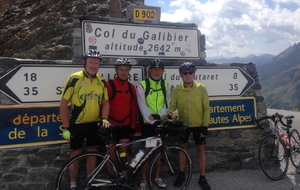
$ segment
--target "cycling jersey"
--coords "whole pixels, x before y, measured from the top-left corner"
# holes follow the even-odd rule
[[[79,124],[100,121],[100,109],[102,100],[108,100],[108,94],[104,79],[97,74],[95,78],[91,82],[90,80],[83,71],[79,71],[70,75],[66,82],[64,86],[64,90],[62,96],[65,99],[71,101],[70,110],[70,124]]]
[[[115,87],[115,89],[113,89],[109,81],[106,82],[106,84],[108,91],[110,107],[109,119],[110,123],[115,124],[130,125],[132,129],[136,129],[137,121],[137,109],[136,90],[135,86],[127,81],[122,81],[118,78],[114,78],[113,80]],[[130,93],[129,85],[131,85],[131,88],[132,92]]]
[[[200,127],[204,126],[208,127],[209,123],[210,111],[209,100],[206,88],[203,84],[194,81],[191,88],[185,88],[182,83],[174,88],[171,95],[171,101],[169,113],[174,111],[178,108],[178,115],[180,120],[188,127]]]
[[[155,81],[150,78],[149,77],[150,84],[150,88],[149,93],[145,99],[145,92],[146,84],[145,80],[141,81],[137,88],[138,93],[137,94],[138,98],[138,102],[140,110],[144,118],[144,123],[148,123],[152,124],[156,121],[150,121],[148,117],[152,114],[159,114],[161,118],[167,117],[166,116],[167,112],[167,108],[165,104],[164,93],[162,92],[161,81]],[[170,102],[170,93],[171,91],[167,81],[165,81],[165,86],[167,91],[167,95],[166,99],[168,105]]]

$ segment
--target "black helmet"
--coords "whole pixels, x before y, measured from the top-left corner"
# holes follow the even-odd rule
[[[131,66],[131,61],[128,59],[124,58],[120,58],[116,60],[115,63],[115,67],[122,65],[125,65],[131,67],[132,65]]]
[[[164,65],[163,61],[162,61],[158,59],[154,59],[156,60],[151,60],[150,62],[149,69],[152,68],[160,68],[164,69],[165,65]]]
[[[179,71],[182,72],[189,70],[196,71],[196,67],[194,63],[190,62],[184,62],[186,63],[182,63],[179,68]]]
[[[86,60],[88,58],[99,58],[101,62],[102,58],[102,57],[99,51],[93,50],[89,50],[89,52],[85,53],[83,57],[83,60]]]

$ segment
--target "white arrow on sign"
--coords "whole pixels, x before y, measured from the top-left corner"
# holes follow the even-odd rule
[[[59,102],[61,98],[62,89],[65,82],[70,74],[79,71],[83,69],[83,65],[45,65],[47,64],[39,65],[27,65],[23,64],[25,65],[20,65],[9,72],[5,75],[0,78],[0,91],[2,92],[15,101],[19,103],[30,103]],[[132,67],[131,72],[130,81],[136,86],[143,78],[143,67]],[[103,76],[106,80],[114,78],[115,70],[113,66],[107,67],[101,66],[98,73]]]
[[[255,82],[255,80],[243,70],[239,67],[235,67],[229,66],[231,67],[210,66],[212,67],[197,67],[197,70],[195,74],[195,80],[205,85],[207,89],[209,97],[226,96],[242,96]],[[183,81],[180,77],[178,67],[176,68],[169,68],[165,70],[164,77],[169,83],[171,85],[174,87],[181,83]]]

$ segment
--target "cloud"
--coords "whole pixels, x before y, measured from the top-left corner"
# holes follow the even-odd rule
[[[166,2],[167,11],[161,13],[161,21],[175,22],[196,23],[202,34],[205,34],[206,40],[207,56],[221,56],[225,57],[242,56],[246,56],[250,54],[260,54],[265,53],[278,54],[292,44],[300,42],[300,0],[175,0]]]

